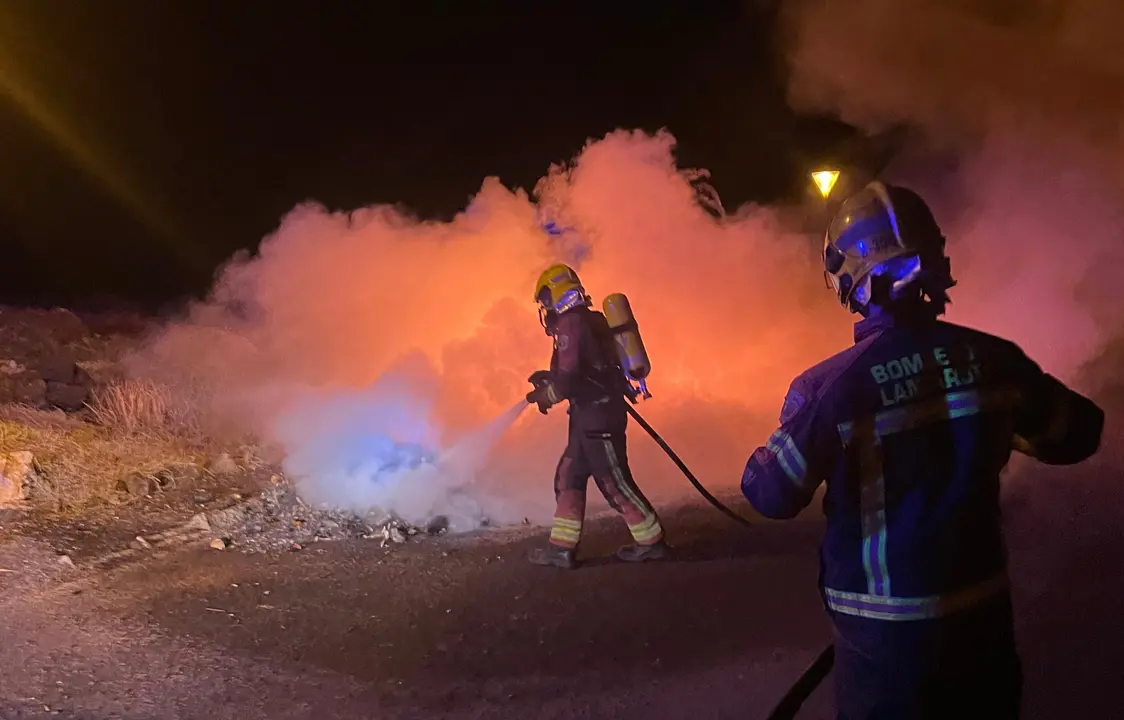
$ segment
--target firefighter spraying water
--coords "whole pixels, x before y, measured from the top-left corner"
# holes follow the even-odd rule
[[[611,506],[625,518],[635,543],[618,550],[618,558],[632,562],[667,558],[670,553],[659,518],[634,481],[627,460],[625,429],[629,415],[647,432],[697,490],[715,508],[744,527],[751,524],[714,497],[644,418],[631,406],[652,396],[646,384],[652,368],[631,303],[623,293],[611,293],[602,301],[602,312],[592,311],[592,301],[574,270],[565,264],[555,264],[543,272],[536,283],[534,298],[545,333],[555,340],[550,370],[535,371],[528,379],[534,389],[525,395],[527,403],[537,405],[542,415],[561,400],[569,400],[569,441],[555,472],[556,509],[548,548],[535,551],[530,559],[536,564],[574,568],[584,520],[588,479],[591,475]],[[555,238],[566,232],[553,222],[545,221],[542,229]]]
[[[549,544],[531,553],[530,561],[536,564],[573,569],[582,534],[588,481],[591,475],[611,507],[623,516],[635,543],[618,550],[617,558],[631,562],[664,559],[670,554],[658,516],[634,481],[628,463],[626,443],[626,397],[634,403],[638,396],[649,396],[645,380],[651,368],[627,300],[622,294],[610,295],[604,302],[604,314],[591,309],[592,301],[573,269],[560,263],[547,268],[536,283],[534,295],[544,330],[555,340],[550,370],[539,370],[528,379],[534,387],[525,398],[543,413],[563,400],[569,401],[569,440],[554,474],[556,505]]]

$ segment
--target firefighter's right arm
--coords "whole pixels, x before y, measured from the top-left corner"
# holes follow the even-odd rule
[[[1054,377],[1044,372],[1038,364],[1019,351],[1016,374],[1018,379],[1019,399],[1016,410],[1014,449],[1047,464],[1056,465],[1076,464],[1091,457],[1099,449],[1104,423],[1104,411],[1091,400],[1067,387]]]
[[[770,519],[792,519],[811,503],[815,491],[825,477],[818,457],[822,443],[817,442],[814,392],[802,376],[793,382],[786,396],[780,419],[780,426],[763,447],[757,448],[746,464],[741,481],[741,492],[757,512]]]

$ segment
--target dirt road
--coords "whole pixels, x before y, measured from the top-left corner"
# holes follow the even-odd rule
[[[677,561],[636,567],[602,561],[570,573],[528,566],[522,556],[543,534],[522,532],[481,539],[432,538],[382,550],[375,541],[324,543],[267,557],[198,548],[139,560],[109,572],[83,572],[81,562],[59,582],[21,585],[15,572],[0,577],[6,586],[0,614],[0,717],[140,718],[616,718],[759,718],[827,641],[828,629],[815,591],[818,521],[763,525],[747,533],[706,507],[682,509],[666,518],[679,550]],[[1027,718],[1121,717],[1119,682],[1124,676],[1124,621],[1120,617],[1124,536],[1119,491],[1074,493],[1071,478],[1045,479],[1012,502],[1012,555],[1027,682]],[[606,555],[625,537],[616,523],[597,522],[585,552]],[[823,689],[812,698],[803,718],[831,717],[830,693]]]

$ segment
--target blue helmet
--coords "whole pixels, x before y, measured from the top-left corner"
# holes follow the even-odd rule
[[[951,275],[949,259],[944,255],[945,239],[929,207],[917,193],[903,187],[884,184],[876,180],[843,202],[829,225],[824,241],[823,258],[825,273],[841,304],[854,312],[864,312],[872,301],[882,304],[895,300],[925,295],[936,314],[942,314],[949,299],[945,291],[956,284]]]

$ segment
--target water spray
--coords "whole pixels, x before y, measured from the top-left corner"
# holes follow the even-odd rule
[[[437,460],[438,467],[452,466],[462,468],[479,469],[495,445],[529,405],[523,400],[521,400],[480,429],[462,438]]]

